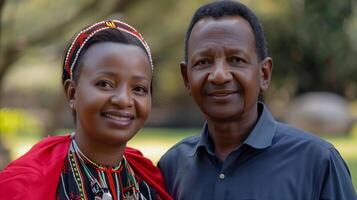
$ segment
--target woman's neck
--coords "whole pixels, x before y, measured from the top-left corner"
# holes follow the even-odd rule
[[[122,160],[124,153],[126,145],[127,144],[125,144],[118,146],[114,146],[105,144],[101,144],[97,142],[95,142],[85,137],[84,136],[83,138],[81,134],[76,134],[74,138],[75,141],[78,146],[79,150],[91,161],[100,166],[114,167],[119,165]]]

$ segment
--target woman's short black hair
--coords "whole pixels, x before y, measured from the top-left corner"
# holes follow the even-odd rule
[[[202,6],[197,10],[192,18],[185,37],[185,44],[184,57],[186,64],[188,60],[188,42],[193,28],[196,23],[203,18],[208,17],[212,17],[216,19],[221,18],[227,16],[239,16],[243,18],[248,21],[252,28],[255,37],[256,49],[259,60],[263,60],[267,55],[267,50],[265,37],[263,32],[263,28],[261,24],[256,16],[253,11],[246,6],[238,2],[232,1],[219,1],[207,4]]]

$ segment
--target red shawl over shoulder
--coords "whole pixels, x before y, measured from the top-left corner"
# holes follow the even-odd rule
[[[63,166],[64,160],[67,154],[71,140],[70,136],[53,136],[45,139],[37,144],[28,152],[23,156],[9,164],[0,174],[0,199],[15,200],[19,199],[36,200],[54,200],[56,196],[57,188],[61,171]],[[151,161],[146,158],[137,150],[127,147],[125,151],[125,155],[130,165],[136,173],[158,192],[159,196],[164,200],[170,200],[172,199],[166,192],[164,188],[164,182],[159,169],[154,166]]]

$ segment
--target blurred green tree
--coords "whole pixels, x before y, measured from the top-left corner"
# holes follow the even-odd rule
[[[197,8],[204,3],[211,2],[211,0],[177,1],[173,0],[109,0],[105,1],[87,0],[64,0],[58,1],[36,0],[27,1],[21,0],[0,0],[0,91],[2,81],[7,72],[20,60],[24,57],[35,57],[41,61],[45,57],[55,56],[59,63],[44,63],[50,65],[56,64],[55,68],[60,68],[63,49],[69,38],[78,28],[90,23],[107,18],[118,18],[134,25],[141,31],[148,42],[153,52],[155,67],[154,105],[159,114],[155,115],[165,119],[172,118],[172,122],[184,124],[196,117],[198,112],[189,97],[185,94],[179,68],[179,63],[183,58],[183,48],[184,36],[192,15]],[[293,95],[313,90],[336,92],[348,97],[347,88],[352,88],[355,94],[357,79],[356,43],[351,43],[351,35],[346,34],[347,28],[351,32],[356,31],[348,23],[353,17],[357,25],[356,1],[350,0],[316,0],[312,1],[304,0],[241,0],[255,10],[264,25],[267,36],[269,51],[274,60],[273,86],[286,88]],[[64,101],[60,89],[58,95],[51,99],[45,92],[35,93],[36,98],[45,98],[47,103],[35,105],[46,107],[52,115],[47,133],[61,126],[61,115],[64,105]],[[29,56],[28,52],[35,49],[43,49]],[[153,116],[154,121],[161,121]],[[280,95],[273,97],[282,99]],[[46,50],[50,45],[51,51]]]
[[[285,15],[267,19],[264,19],[265,29],[268,36],[269,50],[275,62],[274,77],[273,75],[274,82],[282,87],[293,82],[296,84],[294,94],[299,94],[310,91],[324,91],[333,92],[352,99],[356,97],[357,71],[357,49],[347,31],[349,23],[356,11],[356,2],[351,0],[293,0],[288,3],[286,8],[288,11]],[[354,91],[350,91],[352,84]],[[290,78],[289,82],[285,81]]]
[[[64,0],[58,1],[36,0],[29,1],[17,0],[0,0],[0,93],[3,88],[3,81],[8,73],[22,58],[35,49],[43,48],[52,44],[56,44],[58,51],[55,53],[61,52],[59,56],[60,58],[66,43],[62,41],[69,35],[73,35],[72,30],[74,26],[80,26],[87,21],[93,22],[106,17],[115,12],[121,12],[137,1],[133,0],[108,1],[86,0]],[[1,115],[0,122],[0,135],[6,135],[5,125],[11,122],[18,122],[15,127],[11,127],[24,133],[33,131],[38,133],[38,130],[24,130],[20,128],[24,126],[24,121],[12,120],[10,113],[5,113],[7,116]],[[55,122],[58,117],[56,112],[62,108],[62,99],[54,97],[47,107],[54,116],[51,119]],[[0,154],[6,152],[3,143],[0,138]],[[0,155],[0,158],[6,158],[8,155]],[[41,61],[41,54],[37,59]],[[26,122],[31,121],[28,117]],[[24,105],[17,105],[23,108]],[[53,127],[50,124],[47,128]],[[24,91],[16,91],[20,93]],[[25,100],[22,104],[26,104]],[[0,105],[2,106],[0,98]]]
[[[63,36],[71,29],[73,25],[80,23],[84,19],[91,18],[91,21],[105,17],[114,12],[119,12],[125,9],[136,0],[107,1],[107,3],[95,0],[75,0],[73,1],[65,0],[57,2],[50,2],[43,0],[24,1],[18,0],[7,1],[5,0],[0,0],[0,20],[1,24],[0,29],[0,90],[3,78],[15,62],[19,60],[26,50],[42,45],[48,45],[57,40],[63,40]]]

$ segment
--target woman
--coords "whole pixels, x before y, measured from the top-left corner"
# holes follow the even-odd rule
[[[68,136],[55,136],[47,138],[37,144],[26,154],[9,165],[0,175],[0,198],[5,199],[94,199],[112,200],[126,199],[171,199],[164,189],[163,180],[158,169],[138,151],[126,146],[127,142],[143,127],[151,109],[152,72],[153,68],[150,50],[147,44],[140,34],[132,27],[118,20],[109,20],[96,23],[80,31],[70,44],[65,54],[62,79],[69,106],[73,113],[75,121],[74,132]]]

